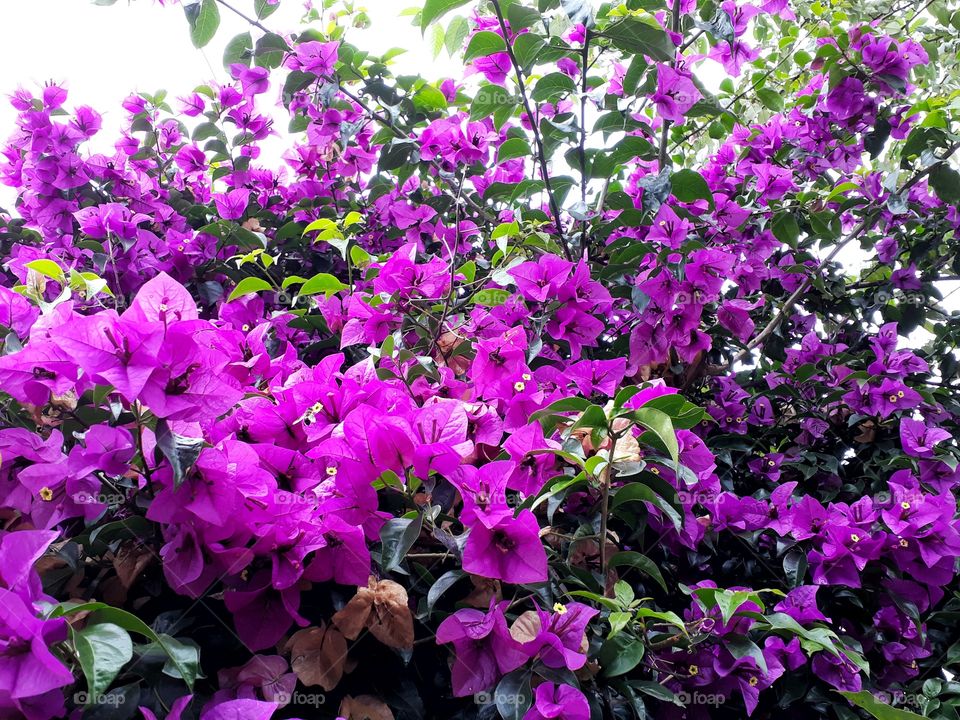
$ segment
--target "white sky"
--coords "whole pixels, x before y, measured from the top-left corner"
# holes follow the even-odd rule
[[[69,90],[68,107],[86,103],[104,114],[103,139],[112,142],[125,114],[119,103],[133,91],[155,92],[165,88],[172,97],[188,94],[196,85],[212,80],[228,80],[222,65],[223,48],[232,37],[250,28],[245,21],[221,7],[221,26],[214,40],[201,51],[191,45],[186,18],[180,6],[162,7],[153,0],[120,0],[111,7],[97,7],[87,0],[1,0],[0,5],[0,26],[6,30],[0,49],[0,137],[7,138],[16,116],[5,97],[20,85],[32,90],[49,79],[65,82]],[[458,71],[445,52],[435,61],[418,28],[411,27],[411,18],[397,14],[413,3],[402,0],[367,0],[356,5],[366,7],[374,25],[365,31],[349,30],[348,39],[363,48],[378,52],[398,45],[409,50],[394,61],[395,71],[421,72],[428,77],[442,77]],[[272,30],[283,32],[298,30],[303,7],[301,0],[282,0],[280,10],[263,22]],[[232,0],[230,4],[252,16],[253,0]]]
[[[237,34],[250,29],[245,21],[221,7],[221,26],[214,40],[201,51],[192,46],[182,7],[162,7],[153,0],[120,0],[111,7],[97,7],[88,0],[0,0],[0,26],[7,30],[0,45],[0,140],[11,133],[16,113],[5,98],[20,85],[32,91],[50,79],[66,83],[69,90],[68,108],[87,103],[104,115],[104,128],[93,146],[105,150],[115,141],[125,114],[119,103],[132,92],[166,89],[172,98],[189,93],[199,83],[228,79],[222,65],[223,47]],[[367,0],[355,4],[365,8],[373,24],[368,30],[349,30],[348,39],[359,47],[378,52],[397,46],[408,50],[393,61],[395,73],[418,73],[431,80],[460,75],[462,66],[442,52],[435,60],[425,37],[399,12],[420,0]],[[272,30],[283,32],[298,30],[303,7],[302,0],[282,0],[280,10],[263,22]],[[860,250],[851,248],[840,261],[854,268],[863,260]],[[265,147],[265,162],[269,156],[278,157],[285,144],[278,138]],[[252,16],[253,0],[231,0],[230,4]],[[11,189],[0,186],[0,207],[13,199]],[[699,68],[714,80],[710,62]],[[948,306],[956,304],[956,294]]]

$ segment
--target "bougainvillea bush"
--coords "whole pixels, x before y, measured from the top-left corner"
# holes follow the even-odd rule
[[[127,98],[123,133],[106,138],[100,113],[56,84],[9,90],[19,118],[2,150],[0,178],[17,200],[0,218],[3,265],[0,310],[0,717],[192,720],[490,718],[957,718],[960,606],[958,323],[947,297],[960,273],[960,180],[953,155],[960,145],[960,9],[947,2],[632,0],[594,5],[583,0],[430,0],[408,13],[437,53],[463,58],[458,77],[392,75],[391,58],[351,42],[370,17],[353,3],[307,2],[301,27],[271,27],[276,0],[183,0],[175,7],[198,48],[213,39],[223,12],[243,16],[251,28],[228,43],[223,62],[234,81]],[[287,151],[276,163],[261,152],[268,136],[284,137]]]

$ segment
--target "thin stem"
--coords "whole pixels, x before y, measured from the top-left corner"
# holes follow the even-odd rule
[[[586,215],[586,203],[588,179],[586,157],[586,142],[587,138],[586,121],[586,115],[588,84],[589,51],[591,36],[589,27],[585,31],[584,41],[581,54],[580,123],[580,133],[578,153],[581,175],[581,203],[584,216],[581,226],[581,248],[589,260],[589,245],[587,236],[589,224]]]
[[[800,298],[807,292],[814,280],[826,267],[851,241],[872,229],[880,217],[880,213],[873,213],[859,222],[842,241],[838,243],[812,273],[808,275],[788,298],[773,319],[733,359],[730,364],[731,368],[738,362],[746,358],[752,350],[762,344],[775,330]],[[944,162],[960,148],[960,141],[948,148],[946,153],[936,162],[913,176],[896,194],[902,194],[907,192],[931,172],[935,167]]]
[[[601,508],[599,550],[601,578],[603,585],[605,597],[609,596],[607,585],[607,565],[608,561],[606,550],[607,529],[609,508],[610,489],[614,474],[613,466],[617,443],[620,436],[612,434],[608,462],[602,473],[601,480]]]
[[[659,153],[659,170],[662,172],[666,164],[668,152],[669,132],[672,122],[664,118],[662,126]],[[681,26],[681,14],[680,10],[681,0],[674,0],[672,8],[671,27],[673,34],[679,34]],[[675,68],[677,64],[677,54],[682,51],[676,51],[670,65]]]
[[[216,2],[248,22],[252,26],[256,27],[266,33],[271,32],[257,20],[250,17],[223,0],[216,0]]]
[[[521,100],[532,127],[541,174],[556,227],[556,233],[561,242],[566,258],[572,262],[573,258],[566,238],[564,234],[559,207],[555,196],[547,166],[546,155],[539,127],[539,119],[534,114],[530,100],[526,91],[522,69],[515,55],[499,0],[491,0],[501,29],[509,58],[514,69]]]

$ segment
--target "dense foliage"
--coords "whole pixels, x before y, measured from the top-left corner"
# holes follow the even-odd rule
[[[61,84],[16,90],[17,127],[1,152],[0,178],[18,198],[0,220],[4,275],[0,293],[0,717],[125,719],[412,718],[958,718],[960,650],[958,572],[958,319],[942,301],[960,272],[960,180],[953,155],[960,145],[960,8],[948,2],[633,0],[595,5],[585,0],[430,0],[409,14],[436,52],[464,57],[466,78],[393,76],[391,58],[352,45],[352,30],[372,20],[352,3],[308,2],[302,28],[270,28],[277,0],[180,0],[195,45],[208,44],[226,12],[244,16],[251,29],[230,41],[223,60],[235,82],[128,98],[123,136],[102,138],[100,109],[71,104]],[[282,168],[261,158],[262,141],[278,132],[289,140]]]

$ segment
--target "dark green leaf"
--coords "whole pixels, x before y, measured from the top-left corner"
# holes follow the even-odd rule
[[[645,652],[645,646],[641,641],[625,633],[621,633],[605,641],[601,647],[598,658],[604,675],[608,677],[614,677],[628,672],[637,666],[641,661]]]
[[[644,54],[656,60],[663,61],[669,61],[673,59],[676,52],[676,46],[664,31],[633,18],[626,18],[607,28],[602,35],[611,39],[614,45],[620,49],[633,54]]]
[[[570,76],[560,72],[554,72],[546,75],[537,82],[532,93],[532,97],[535,101],[542,102],[554,102],[559,99],[568,94],[576,91],[576,84]]]
[[[191,25],[191,39],[194,46],[200,49],[210,42],[216,33],[220,23],[220,15],[216,0],[202,0],[199,9],[191,20],[192,12],[188,12],[188,19]]]
[[[463,61],[467,62],[475,58],[487,56],[495,53],[504,52],[506,48],[505,42],[499,34],[488,31],[479,31],[471,39],[463,55]]]
[[[609,560],[610,567],[628,567],[635,568],[648,575],[665,591],[669,591],[666,583],[659,569],[654,561],[648,557],[638,552],[629,551],[615,553]]]
[[[172,432],[165,419],[159,419],[156,428],[156,445],[171,465],[175,486],[179,487],[186,474],[196,461],[204,445],[203,439],[182,436]]]
[[[465,5],[470,0],[427,0],[421,13],[421,30],[425,31],[428,26],[448,12],[458,7]]]
[[[501,679],[496,688],[495,699],[497,709],[504,720],[521,720],[532,704],[532,693],[530,685],[530,673],[527,669],[521,668],[510,673]]]
[[[712,194],[707,183],[699,173],[690,169],[681,169],[671,175],[672,194],[680,201],[690,203],[700,199],[707,200],[712,207],[714,202]]]
[[[224,50],[223,61],[224,68],[229,72],[230,65],[240,63],[249,66],[250,61],[253,49],[253,41],[250,32],[246,32],[238,35],[229,42]]]
[[[930,184],[940,200],[948,204],[960,205],[960,174],[955,170],[944,163],[940,163],[931,170],[929,177]]]
[[[129,634],[122,628],[112,623],[97,623],[75,633],[74,638],[78,658],[88,684],[88,704],[92,704],[106,692],[124,665],[132,659],[133,647]]]
[[[404,574],[409,574],[399,566],[402,561],[419,536],[422,528],[423,516],[419,512],[415,518],[395,518],[387,522],[381,530],[380,535],[382,544],[381,565],[385,573],[394,571]]]

